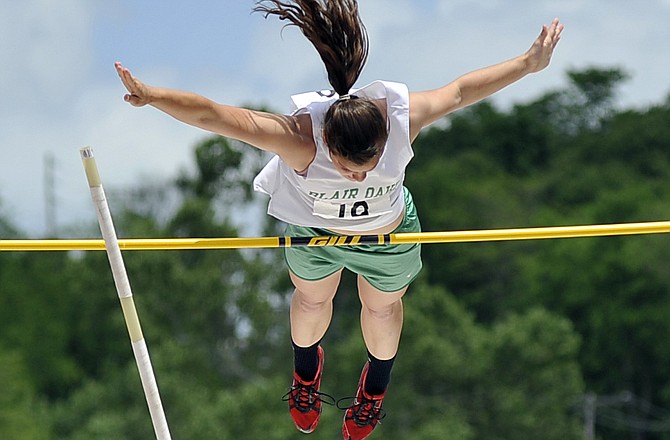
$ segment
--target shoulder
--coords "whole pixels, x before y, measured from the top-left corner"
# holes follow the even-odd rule
[[[293,125],[292,129],[293,135],[290,142],[282,146],[277,153],[285,164],[297,171],[301,171],[307,168],[314,159],[316,152],[316,145],[314,140],[313,131],[312,118],[309,113],[301,113],[290,116]]]
[[[456,84],[452,82],[440,88],[436,89],[410,93],[410,116],[413,134],[417,135],[420,130],[438,120],[444,116],[456,110],[462,106],[462,98],[460,90]]]

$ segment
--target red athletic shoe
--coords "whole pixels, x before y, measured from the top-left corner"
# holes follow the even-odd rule
[[[344,440],[362,440],[366,438],[370,435],[377,425],[385,416],[382,406],[385,393],[380,395],[370,395],[364,391],[364,385],[370,363],[366,363],[363,369],[359,380],[357,393],[352,405],[346,409],[343,424],[343,436]]]
[[[294,372],[292,385],[288,393],[283,396],[283,401],[288,401],[290,413],[294,423],[298,430],[304,433],[309,433],[313,432],[319,423],[322,407],[322,403],[334,404],[334,399],[328,395],[319,391],[323,369],[324,357],[324,350],[319,346],[318,351],[319,362],[316,376],[314,380],[310,382],[305,382]]]

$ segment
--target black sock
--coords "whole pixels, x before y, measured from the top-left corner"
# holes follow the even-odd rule
[[[391,372],[396,356],[388,360],[380,360],[374,357],[368,351],[369,367],[364,386],[365,391],[370,395],[375,395],[373,396],[384,394],[391,378]]]
[[[294,366],[296,374],[303,380],[308,382],[314,380],[317,374],[319,361],[318,356],[318,348],[320,344],[320,341],[311,346],[306,348],[297,346],[292,340],[294,356]]]

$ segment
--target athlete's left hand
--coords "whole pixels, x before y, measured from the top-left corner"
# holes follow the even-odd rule
[[[115,62],[115,68],[121,80],[128,92],[128,93],[124,95],[124,100],[137,108],[151,103],[153,99],[152,96],[152,88],[146,85],[132,75],[132,73],[119,62]]]
[[[553,52],[560,39],[564,27],[556,17],[549,26],[544,25],[540,34],[526,53],[529,72],[532,73],[537,72],[545,68],[549,65]]]

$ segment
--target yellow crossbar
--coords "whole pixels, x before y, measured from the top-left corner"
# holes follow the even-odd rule
[[[211,238],[118,239],[119,247],[123,250],[193,250],[216,249],[272,248],[307,246],[315,247],[322,246],[351,246],[377,244],[384,245],[393,244],[479,242],[590,237],[625,235],[657,234],[670,232],[670,221],[592,225],[502,229],[388,234],[382,235],[367,235],[304,237]],[[0,240],[0,251],[101,251],[105,250],[104,240],[95,239],[72,239],[26,240]]]

